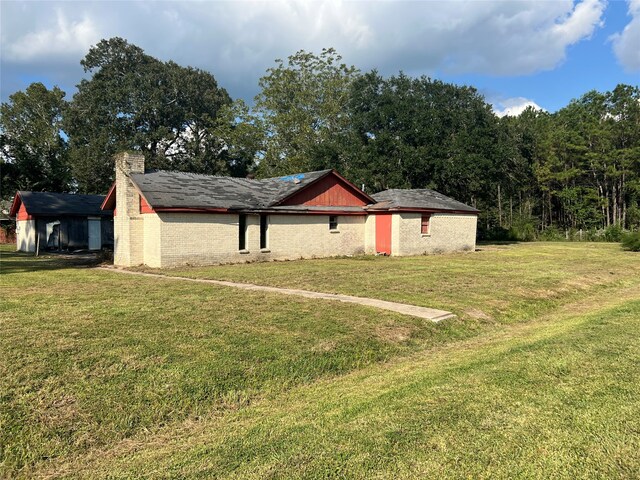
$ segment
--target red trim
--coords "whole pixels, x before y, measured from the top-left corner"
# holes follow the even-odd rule
[[[367,210],[369,214],[380,214],[400,212],[415,213],[441,213],[462,214],[477,215],[481,212],[479,210],[471,211],[460,210],[440,209],[431,209],[409,208],[392,208],[394,209],[375,210],[371,209]]]
[[[342,182],[347,185],[348,189],[352,190],[352,193],[359,197],[364,201],[363,205],[376,203],[374,199],[361,190],[348,180],[334,170],[331,170],[324,175],[323,175],[296,191],[285,197],[274,205],[284,205],[289,200],[297,196],[302,192],[306,191],[311,186],[316,184],[330,175],[333,175]]]
[[[155,213],[199,213],[203,214],[210,213],[239,214],[257,214],[286,215],[319,215],[364,216],[370,214],[365,211],[358,212],[338,210],[308,211],[286,211],[263,209],[265,210],[235,210],[211,208],[154,208]]]
[[[365,216],[369,213],[365,211],[358,212],[339,210],[307,211],[297,211],[287,210],[283,211],[277,210],[263,210],[258,212],[251,211],[241,212],[244,213],[262,213],[274,215],[329,215],[352,216]]]
[[[15,195],[10,209],[9,216],[13,218],[14,217],[15,217],[22,203],[22,199],[21,198],[19,190]]]
[[[101,206],[101,210],[115,210],[116,204],[116,182],[114,182],[110,188]],[[114,214],[115,216],[115,211]]]
[[[159,207],[155,208],[155,212],[161,212],[184,213],[236,213],[223,208],[191,208],[169,207]]]

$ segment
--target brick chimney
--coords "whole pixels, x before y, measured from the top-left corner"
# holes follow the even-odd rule
[[[130,174],[137,173],[144,173],[144,156],[139,153],[124,152],[115,155],[116,199],[116,215],[114,219],[114,264],[118,266],[135,266],[143,263],[143,220],[140,214],[140,202],[139,195],[130,178]]]

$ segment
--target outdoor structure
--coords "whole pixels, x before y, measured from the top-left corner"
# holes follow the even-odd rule
[[[98,250],[104,248],[113,248],[113,211],[100,209],[105,197],[104,195],[84,195],[61,193],[18,191],[15,196],[9,213],[11,217],[16,219],[16,238],[17,250],[27,252],[50,250],[77,250],[81,249]]]
[[[389,190],[369,196],[332,169],[260,180],[162,171],[145,172],[143,155],[126,153],[116,156],[116,179],[102,206],[107,211],[113,210],[115,238],[114,263],[120,266],[145,265],[158,268],[189,264],[194,265],[366,254],[409,255],[454,251],[474,251],[478,210],[430,190]]]

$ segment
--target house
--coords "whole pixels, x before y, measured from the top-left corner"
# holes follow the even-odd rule
[[[104,248],[113,248],[113,212],[101,208],[105,195],[84,195],[63,193],[18,191],[13,200],[9,215],[16,220],[16,238],[17,250],[27,252],[50,250],[74,250],[81,249],[98,250]]]
[[[163,171],[145,172],[143,155],[124,153],[116,156],[116,179],[101,208],[114,211],[115,246],[114,263],[121,266],[145,265],[159,268],[188,264],[195,265],[380,253],[393,256],[452,251],[474,251],[478,210],[430,190],[389,190],[369,196],[332,169],[260,180]]]

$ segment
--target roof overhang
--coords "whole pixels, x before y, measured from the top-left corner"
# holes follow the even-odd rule
[[[114,182],[110,188],[100,208],[102,210],[110,210],[115,211],[116,207],[116,182]],[[149,203],[144,195],[136,183],[131,178],[131,182],[135,189],[138,193],[145,201],[152,208],[157,211],[158,209],[154,207]]]
[[[367,208],[367,212],[370,214],[399,213],[441,213],[460,214],[477,215],[481,212],[477,209],[471,210],[443,209],[425,208],[398,207],[393,208]]]
[[[100,208],[102,210],[115,210],[116,204],[116,182],[114,181],[107,194]]]
[[[22,203],[22,199],[19,190],[15,195],[12,202],[9,213],[9,217],[14,218],[15,218]]]

